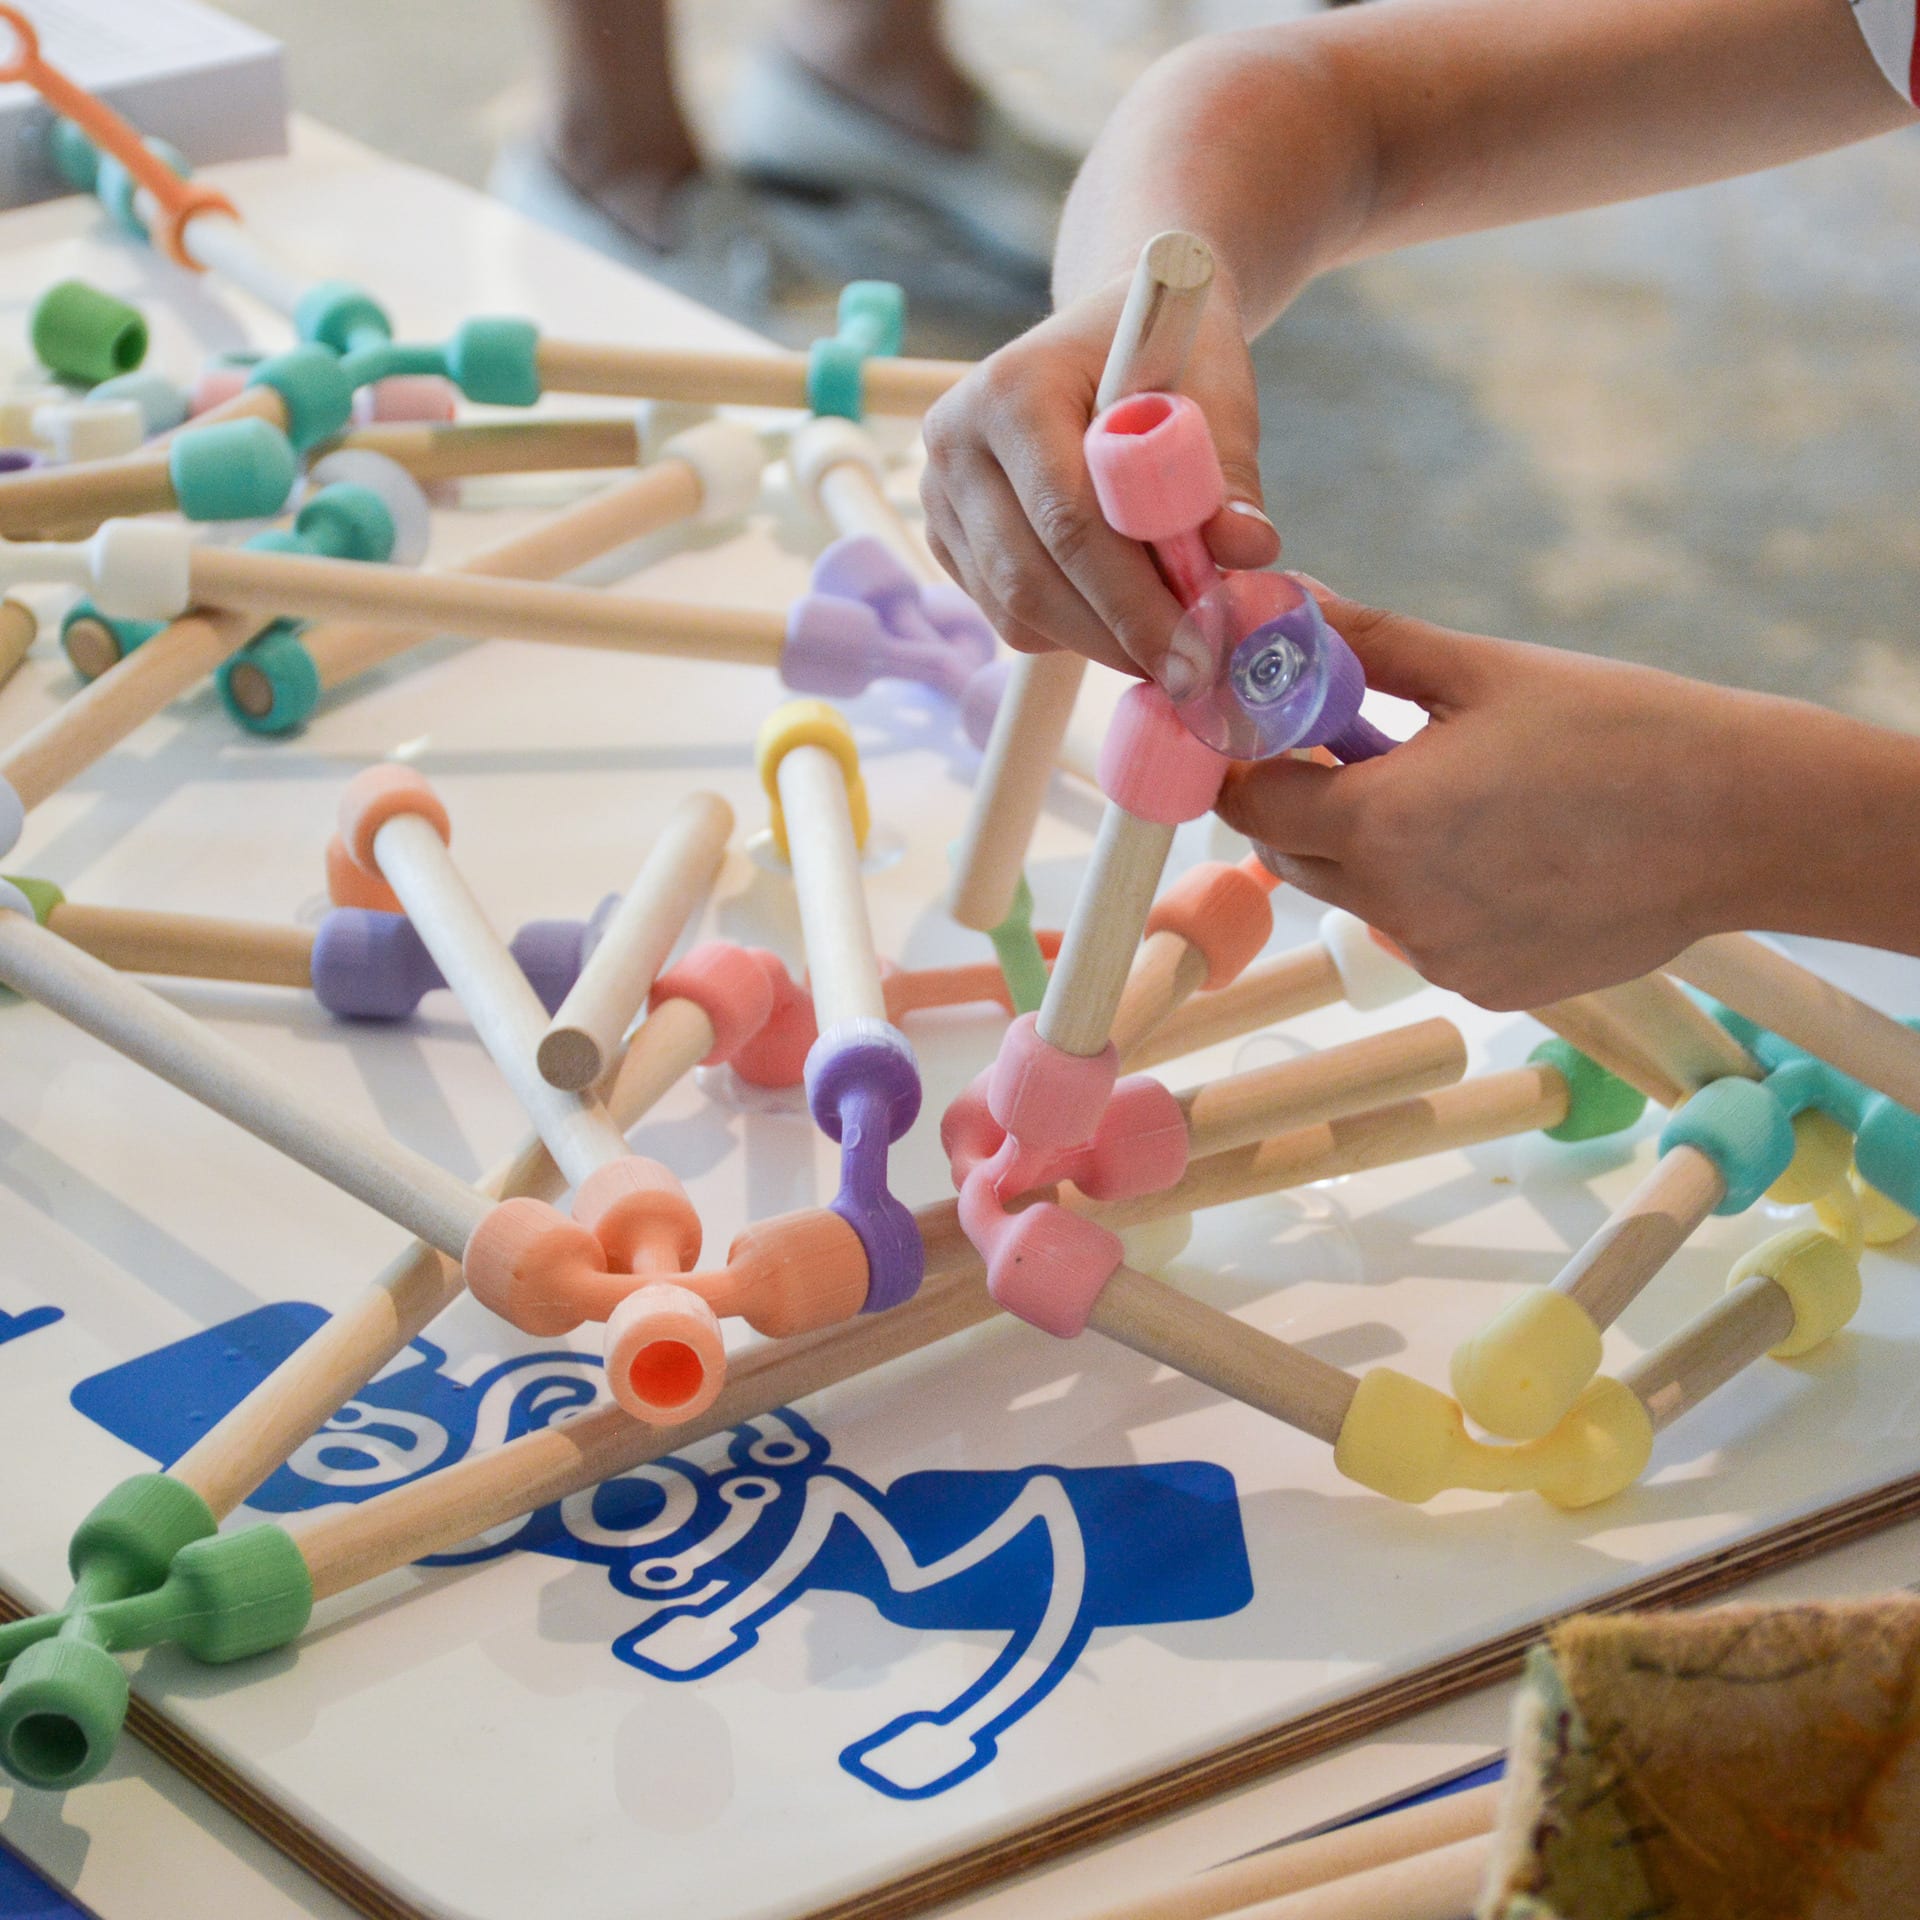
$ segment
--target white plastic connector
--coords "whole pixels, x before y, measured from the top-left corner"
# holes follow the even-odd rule
[[[1382,945],[1364,921],[1342,909],[1331,909],[1320,919],[1319,936],[1340,976],[1346,1001],[1358,1011],[1373,1012],[1395,1003],[1422,989],[1428,983],[1409,965]]]
[[[32,431],[57,463],[65,464],[117,458],[138,449],[147,434],[144,410],[132,399],[109,399],[102,402],[64,400],[39,407],[32,416]]]
[[[638,403],[635,413],[637,464],[649,464],[663,456],[666,447],[673,438],[718,417],[714,408],[708,404],[683,401],[651,400]]]
[[[391,458],[368,449],[346,448],[322,457],[309,468],[298,490],[299,503],[327,484],[354,484],[378,496],[394,523],[395,539],[390,561],[397,566],[418,566],[426,555],[431,535],[431,509],[425,494],[415,478]]]
[[[42,408],[71,402],[72,396],[63,388],[52,385],[37,385],[9,391],[0,391],[0,447],[32,448],[38,445],[33,426],[34,417]]]
[[[872,476],[876,486],[883,484],[884,464],[881,452],[871,435],[849,419],[823,416],[809,419],[790,435],[787,453],[788,463],[796,484],[807,500],[820,510],[820,488],[824,474],[833,467],[850,464],[860,466]]]
[[[699,525],[723,524],[748,514],[758,502],[768,453],[760,435],[742,422],[716,417],[674,435],[662,448],[660,458],[681,460],[692,468],[700,483],[703,499],[697,518]]]
[[[168,621],[182,614],[192,602],[191,563],[194,542],[190,529],[183,523],[138,519],[116,519],[105,522],[86,544],[73,550],[86,556],[87,565],[79,583],[87,586],[99,611],[111,618]]]

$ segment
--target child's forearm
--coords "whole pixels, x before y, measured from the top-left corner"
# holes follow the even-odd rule
[[[1384,249],[1754,171],[1892,129],[1914,116],[1878,71],[1844,0],[1401,0],[1197,43],[1154,68],[1115,113],[1075,189],[1062,224],[1054,288],[1062,304],[1126,272],[1145,237],[1169,225],[1193,228],[1211,241],[1236,291],[1249,332],[1263,328],[1317,271]]]

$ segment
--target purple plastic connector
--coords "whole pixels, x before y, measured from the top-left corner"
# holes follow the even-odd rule
[[[8,475],[34,470],[44,463],[43,455],[36,449],[14,446],[0,448],[0,475]]]
[[[406,916],[372,909],[337,908],[328,913],[316,931],[311,962],[313,990],[321,1005],[338,1018],[393,1022],[411,1017],[426,994],[444,986],[446,981]],[[530,922],[512,939],[511,950],[548,1013],[555,1012],[579,975],[588,922],[551,920]],[[596,921],[611,910],[604,902]]]
[[[805,1082],[810,1110],[821,1131],[841,1145],[841,1186],[829,1207],[856,1232],[868,1259],[869,1283],[864,1312],[877,1312],[901,1304],[918,1290],[924,1271],[924,1246],[912,1213],[889,1191],[888,1149],[913,1123],[921,1107],[922,1091],[917,1061],[905,1036],[885,1021],[862,1020],[844,1023],[819,1037],[806,1057]]]
[[[912,679],[958,702],[972,677],[991,660],[997,646],[990,626],[958,589],[921,586],[886,544],[865,535],[838,540],[818,558],[812,576],[812,593],[798,602],[790,619],[781,673],[789,686],[801,691],[848,696],[879,678]]]

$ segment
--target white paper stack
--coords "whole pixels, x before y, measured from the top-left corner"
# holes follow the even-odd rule
[[[196,165],[285,153],[287,108],[282,48],[268,36],[195,0],[23,0],[40,39],[43,56],[84,87],[99,94],[147,134],[168,140]],[[48,111],[30,87],[0,85],[0,206],[22,205],[70,191],[53,168],[47,152]]]

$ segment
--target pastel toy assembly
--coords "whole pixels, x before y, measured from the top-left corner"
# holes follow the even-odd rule
[[[438,308],[340,276],[360,255],[250,220],[244,168],[207,181],[50,65],[28,20],[1,4],[9,65],[51,108],[50,151],[93,235],[19,313],[21,458],[0,462],[0,1021],[9,1022],[9,1271],[0,1274],[0,1400],[70,1424],[44,1480],[57,1528],[0,1569],[0,1770],[49,1796],[99,1779],[126,1730],[199,1754],[216,1791],[321,1806],[341,1759],[311,1760],[336,1700],[281,1702],[293,1675],[472,1699],[464,1731],[423,1720],[422,1744],[589,1756],[675,1845],[764,1770],[800,1771],[790,1721],[760,1745],[746,1720],[807,1696],[848,1722],[834,1784],[936,1825],[961,1780],[1053,1776],[1058,1750],[1017,1744],[1036,1704],[1149,1722],[1186,1689],[1251,1753],[1264,1736],[1231,1635],[1333,1714],[1369,1661],[1373,1595],[1440,1563],[1551,1570],[1566,1611],[1627,1586],[1628,1534],[1717,1551],[1711,1492],[1750,1446],[1741,1408],[1799,1460],[1824,1419],[1878,1435],[1858,1382],[1912,1354],[1871,1315],[1920,1213],[1920,1032],[1757,934],[1716,934],[1644,978],[1509,1016],[1450,1000],[1366,920],[1308,902],[1211,817],[1231,767],[1288,753],[1351,764],[1396,750],[1358,659],[1300,575],[1218,568],[1201,534],[1227,495],[1211,427],[1185,376],[1215,272],[1197,235],[1163,232],[1141,249],[1083,442],[1093,499],[1113,532],[1145,547],[1185,615],[1156,680],[1010,649],[937,563],[916,504],[917,422],[970,368],[911,356],[902,290],[856,279],[806,351],[761,349],[712,317],[568,331],[463,305],[526,287],[506,272]],[[1310,1646],[1258,1610],[1325,1560],[1353,1600]],[[571,1744],[494,1715],[495,1683],[621,1720]],[[455,1632],[428,1609],[496,1557],[551,1555]],[[899,1704],[880,1623],[922,1648],[913,1685],[953,1684],[946,1705]],[[366,1791],[430,1769],[399,1739],[353,1755]],[[471,1890],[378,1896],[392,1913],[484,1909]],[[105,1164],[154,1163],[138,1202],[83,1160],[96,1139]],[[1165,1773],[1205,1743],[1182,1725],[1151,1758]],[[1113,1654],[1097,1685],[1060,1687],[1090,1646]],[[1532,1601],[1455,1639],[1484,1651]],[[1833,1488],[1782,1482],[1796,1513]],[[1742,1482],[1745,1519],[1784,1525]],[[782,1619],[810,1591],[840,1611]]]

